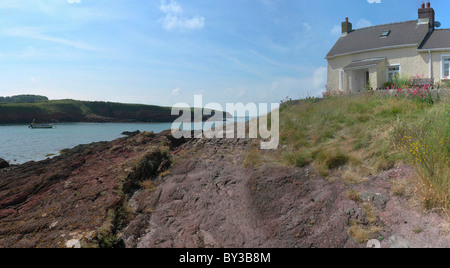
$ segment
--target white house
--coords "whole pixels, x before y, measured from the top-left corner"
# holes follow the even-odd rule
[[[422,5],[418,12],[418,20],[381,25],[359,29],[352,29],[352,25],[347,18],[342,24],[342,34],[326,57],[328,64],[327,86],[329,91],[338,90],[349,92],[356,92],[364,90],[368,84],[372,89],[382,89],[387,81],[392,81],[397,76],[403,74],[410,76],[418,75],[435,83],[450,80],[450,29],[439,29],[440,23],[435,20],[435,12],[429,3]]]

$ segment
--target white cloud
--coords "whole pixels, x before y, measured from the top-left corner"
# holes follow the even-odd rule
[[[374,25],[368,20],[364,18],[360,19],[356,24],[356,27],[357,29],[369,27],[370,27]]]
[[[182,91],[181,89],[177,87],[177,89],[176,87],[173,91],[172,89],[172,93],[171,91],[172,95],[177,96],[179,96],[184,93]]]
[[[362,18],[356,24],[355,23],[353,28],[355,29],[359,29],[373,26],[373,23],[370,21],[364,18]],[[335,36],[340,36],[342,32],[341,32],[342,30],[340,25],[334,25],[330,31],[331,34]]]
[[[165,13],[178,14],[182,13],[182,7],[176,2],[172,0],[169,4],[168,3],[167,5],[165,1],[162,1],[160,6],[160,10]]]
[[[337,25],[334,25],[330,32],[331,34],[336,36],[340,36],[342,32],[342,30],[341,26]]]
[[[294,99],[298,98],[315,97],[322,96],[322,93],[326,91],[327,77],[327,68],[324,66],[313,69],[312,75],[305,77],[276,77],[267,85],[262,85],[261,87],[253,86],[247,91],[253,93],[253,96],[252,96],[247,99],[251,100],[256,98],[259,101],[267,102],[268,101],[278,101],[286,98],[286,96]],[[254,95],[254,91],[258,92],[258,96]]]
[[[161,19],[161,21],[163,28],[169,31],[174,30],[191,30],[200,29],[204,27],[205,23],[205,18],[200,16],[196,16],[188,18],[182,16],[183,12],[182,8],[176,1],[172,0],[167,5],[165,0],[161,0],[160,10],[165,13],[165,17]]]
[[[310,30],[311,32],[312,27],[309,23],[305,22],[303,23],[302,24],[302,25],[305,30],[309,32]]]
[[[320,90],[324,89],[326,84],[327,84],[327,68],[325,67],[319,67],[319,68],[315,70],[313,77],[313,88],[316,90]]]
[[[368,0],[366,1],[370,4],[380,4],[381,2],[381,0]]]
[[[182,29],[191,30],[204,28],[205,20],[203,17],[195,17],[190,19],[182,18],[172,15],[166,15],[162,22],[163,26],[166,30],[177,30],[175,29],[184,30]]]
[[[10,36],[20,37],[25,38],[41,40],[60,44],[68,46],[79,49],[90,50],[95,50],[95,48],[87,44],[80,41],[74,41],[61,38],[47,35],[42,33],[39,29],[30,27],[25,27],[21,28],[6,29],[1,32],[4,34]]]
[[[81,0],[68,0],[66,1],[70,4],[80,4],[81,2]]]

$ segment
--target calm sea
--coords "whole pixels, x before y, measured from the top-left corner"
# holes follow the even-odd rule
[[[65,124],[55,124],[54,129],[31,129],[26,125],[0,125],[0,157],[8,161],[12,164],[21,164],[30,161],[39,161],[58,154],[60,150],[67,148],[72,148],[78,145],[101,141],[110,141],[122,137],[121,133],[125,131],[133,131],[137,130],[144,131],[152,131],[158,133],[171,128],[171,123],[140,124],[130,123],[107,123],[103,124],[95,123],[69,123]]]
[[[159,133],[165,130],[171,129],[173,123],[65,123],[63,124],[55,124],[54,129],[31,129],[26,125],[0,125],[0,157],[13,164],[21,164],[30,161],[38,161],[58,155],[60,150],[74,147],[81,144],[88,144],[101,141],[110,141],[124,136],[120,134],[125,131],[134,131],[138,130]],[[245,119],[241,118],[234,121],[248,121]],[[194,126],[194,128],[201,127],[202,126]],[[224,122],[218,122],[219,125]]]

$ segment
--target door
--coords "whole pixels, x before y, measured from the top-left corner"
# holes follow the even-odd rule
[[[369,71],[366,71],[365,76],[365,86],[367,90],[367,87],[370,88],[370,75]]]

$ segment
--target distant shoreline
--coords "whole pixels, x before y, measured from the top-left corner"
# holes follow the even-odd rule
[[[172,115],[172,108],[159,106],[139,104],[129,104],[106,102],[98,102],[70,100],[51,100],[47,101],[42,101],[22,103],[0,103],[0,125],[13,124],[29,124],[34,120],[38,123],[59,123],[63,122],[78,123],[170,123],[179,118],[179,115]],[[201,117],[204,122],[214,115]],[[224,112],[224,120],[232,116]]]

